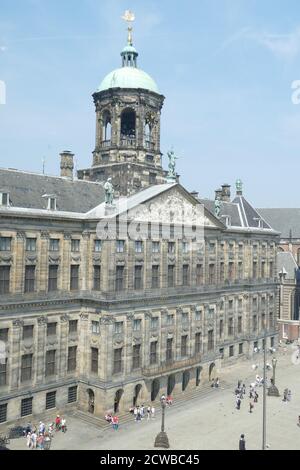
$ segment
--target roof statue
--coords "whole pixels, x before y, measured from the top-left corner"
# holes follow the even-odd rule
[[[220,198],[216,198],[215,200],[214,211],[216,217],[220,217],[221,207],[221,202]]]
[[[113,205],[114,194],[114,190],[111,180],[112,182],[112,178],[108,178],[108,179],[104,185],[105,195],[105,201],[107,205]]]
[[[135,21],[135,17],[134,13],[127,9],[122,17],[123,20],[127,22],[128,26],[128,41],[127,39],[128,46],[132,46],[133,44],[133,40],[132,35],[133,27],[130,25]]]
[[[243,181],[242,183],[241,179],[238,179],[236,182],[236,190],[237,194],[242,195],[243,191]]]
[[[168,181],[172,181],[172,182],[176,181],[176,161],[178,158],[175,154],[173,150],[172,150],[167,153],[169,160],[169,164],[168,166],[169,170],[168,175],[167,177]]]

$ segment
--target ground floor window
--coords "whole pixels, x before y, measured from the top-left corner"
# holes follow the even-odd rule
[[[229,349],[229,357],[233,357],[234,355],[234,346],[230,346]]]
[[[1,404],[0,407],[0,423],[3,423],[7,421],[7,404]]]
[[[243,343],[240,343],[239,346],[239,354],[243,354]]]
[[[77,386],[73,386],[68,388],[68,403],[73,403],[77,401]]]
[[[219,352],[221,356],[221,359],[224,359],[224,348],[220,348],[222,349],[219,349]]]
[[[56,407],[56,391],[53,391],[46,394],[46,410],[52,409]]]
[[[32,414],[32,406],[33,398],[31,397],[32,398],[27,398],[22,400],[21,403],[21,417],[24,417]]]
[[[273,349],[275,342],[275,338],[273,337],[272,336],[270,340],[271,342],[271,346]]]

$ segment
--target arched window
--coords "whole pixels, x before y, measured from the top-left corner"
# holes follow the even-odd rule
[[[102,144],[106,145],[110,145],[111,141],[112,132],[111,117],[111,116],[108,110],[103,113],[102,124]]]
[[[146,148],[150,148],[152,134],[152,130],[150,124],[146,122],[144,128],[144,132],[145,144]]]
[[[132,146],[135,144],[136,132],[136,114],[134,110],[130,109],[127,109],[122,112],[121,119],[121,145],[128,146]]]

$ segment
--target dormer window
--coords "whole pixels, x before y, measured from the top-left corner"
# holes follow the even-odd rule
[[[224,220],[225,225],[227,226],[231,226],[231,217],[227,215],[223,215],[222,217]]]
[[[9,193],[5,192],[1,193],[0,194],[0,205],[8,207],[10,204],[10,200]]]
[[[56,195],[48,195],[46,194],[42,196],[45,199],[47,199],[47,210],[56,211],[57,207]]]

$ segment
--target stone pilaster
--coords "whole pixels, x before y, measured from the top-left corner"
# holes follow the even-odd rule
[[[26,236],[24,232],[17,232],[16,238],[14,241],[15,245],[14,254],[15,252],[14,263],[14,269],[15,273],[14,277],[15,285],[13,291],[16,293],[23,293],[24,291],[25,264],[25,248]]]
[[[11,351],[11,391],[18,390],[20,381],[21,361],[21,351],[22,329],[24,322],[18,319],[13,321],[13,325],[11,335],[10,349]]]
[[[46,340],[46,336],[47,320],[46,316],[42,316],[37,318],[37,332],[36,337],[37,343],[36,356],[36,384],[42,384],[45,380],[45,362]]]
[[[37,290],[44,292],[48,291],[48,282],[49,260],[49,232],[43,231],[42,230],[40,240],[40,247],[39,266],[39,270],[40,276],[38,281],[37,279]]]

